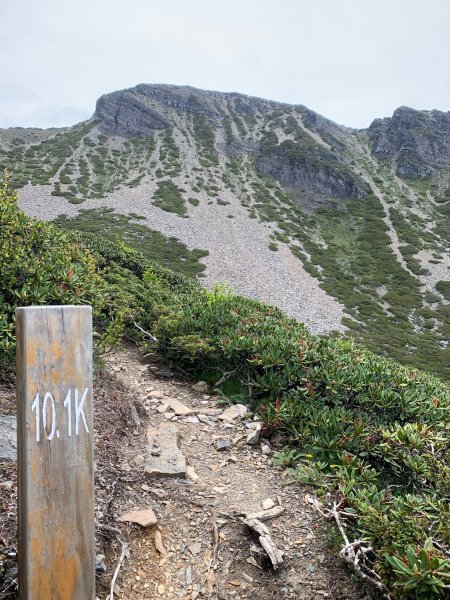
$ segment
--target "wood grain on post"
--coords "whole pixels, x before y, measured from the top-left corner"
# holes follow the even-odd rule
[[[92,314],[89,306],[44,306],[21,308],[16,310],[17,341],[18,464],[19,482],[18,515],[19,593],[21,600],[91,600],[95,598],[95,549],[94,526],[92,390]]]

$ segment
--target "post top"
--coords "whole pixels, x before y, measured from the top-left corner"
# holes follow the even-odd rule
[[[18,307],[16,309],[16,316],[20,313],[27,312],[36,312],[43,311],[47,312],[52,311],[70,311],[74,310],[79,311],[86,311],[90,313],[92,312],[92,305],[32,305],[34,306]]]

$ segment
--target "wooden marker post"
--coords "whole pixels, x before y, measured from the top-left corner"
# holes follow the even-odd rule
[[[89,306],[42,306],[16,309],[17,337],[18,466],[19,482],[18,515],[19,591],[21,600],[93,600],[95,596],[95,548],[94,525],[92,384],[92,312]]]

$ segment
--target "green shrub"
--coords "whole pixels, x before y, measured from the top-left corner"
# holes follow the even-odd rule
[[[166,180],[159,183],[152,202],[156,206],[167,212],[171,212],[179,215],[180,216],[187,216],[187,210],[185,201],[179,188],[172,182],[168,180]]]
[[[74,242],[70,242],[63,233],[52,225],[28,218],[17,206],[17,193],[8,189],[8,180],[6,176],[0,189],[0,229],[2,233],[0,240],[0,352],[7,354],[13,353],[15,344],[14,329],[15,310],[17,306],[48,304],[92,304],[97,319],[108,309],[102,281],[96,271],[95,263],[91,255]],[[108,330],[105,340],[112,334],[112,330]]]

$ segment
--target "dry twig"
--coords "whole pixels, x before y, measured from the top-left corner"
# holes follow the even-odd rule
[[[137,321],[133,321],[134,326],[152,341],[157,342],[158,340],[157,338],[150,333],[145,330],[139,325],[135,322]]]
[[[123,542],[119,537],[117,538],[120,543],[122,547],[121,556],[120,554],[119,560],[112,579],[111,581],[110,592],[110,600],[114,600],[114,589],[116,580],[122,563],[125,557],[126,552],[128,547],[128,543]]]
[[[334,501],[333,508],[328,510],[329,516],[334,518],[345,544],[340,553],[341,558],[349,565],[353,568],[356,573],[365,581],[369,583],[381,592],[385,598],[390,599],[391,595],[386,587],[382,582],[378,574],[366,564],[365,560],[368,554],[373,553],[373,548],[367,545],[365,541],[360,539],[350,542],[341,521],[339,510],[341,504]]]
[[[213,569],[216,570],[218,565],[218,561],[219,543],[220,543],[219,538],[218,527],[216,521],[213,521],[212,524],[213,536],[214,540],[213,553]]]
[[[250,515],[243,520],[243,523],[259,535],[259,542],[267,554],[275,570],[283,563],[283,552],[279,550],[273,541],[267,528],[261,521]]]

